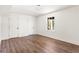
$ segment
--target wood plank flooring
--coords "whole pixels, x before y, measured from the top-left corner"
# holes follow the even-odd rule
[[[45,37],[46,36],[36,35],[32,35],[28,36],[22,37],[13,38],[6,40],[2,40],[1,43],[0,47],[1,46],[0,48],[0,52],[3,53],[74,53],[72,52],[77,53],[79,52],[79,46],[77,45],[76,45],[69,43],[61,41],[51,38]]]

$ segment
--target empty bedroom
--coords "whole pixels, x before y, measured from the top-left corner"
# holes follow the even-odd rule
[[[0,5],[0,53],[79,53],[79,5]]]

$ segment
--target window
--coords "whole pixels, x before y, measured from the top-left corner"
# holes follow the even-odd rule
[[[48,17],[47,22],[47,29],[50,30],[54,30],[54,17]]]

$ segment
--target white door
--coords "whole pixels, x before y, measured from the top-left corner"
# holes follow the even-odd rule
[[[9,31],[10,33],[9,28],[9,20],[7,16],[1,16],[1,39],[8,39],[9,37]]]
[[[19,35],[19,25],[18,16],[16,15],[12,15],[9,17],[10,29],[10,35],[11,39],[13,37],[18,37]]]
[[[19,17],[19,36],[25,36],[33,34],[33,18],[31,16],[21,15]]]
[[[18,37],[25,36],[33,34],[34,30],[33,32],[33,25],[34,21],[32,16],[20,15],[13,14],[11,15],[1,17],[1,31],[0,29],[1,33],[0,34],[2,39],[5,39],[14,37]]]

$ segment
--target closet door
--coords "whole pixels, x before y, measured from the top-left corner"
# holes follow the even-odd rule
[[[34,18],[32,16],[22,15],[14,14],[10,14],[12,15],[2,16],[1,15],[0,24],[1,24],[0,27],[0,38],[3,39],[13,38],[11,37],[15,38],[13,37],[18,37],[25,36],[33,34],[34,30],[33,32],[34,28],[33,26],[34,24]]]
[[[27,21],[26,16],[22,15],[19,15],[19,36],[21,37],[22,36],[26,36],[28,33],[28,27],[29,29],[28,25],[29,21]]]
[[[13,37],[18,37],[19,35],[19,25],[18,16],[16,15],[10,15],[9,19],[10,18],[9,20],[10,24],[10,35],[11,39]]]
[[[19,15],[19,36],[24,36],[31,35],[33,32],[33,18],[31,16],[23,15]]]
[[[1,39],[8,39],[9,37],[9,31],[10,33],[9,28],[9,21],[8,16],[1,16],[1,32],[0,36],[1,34]]]

